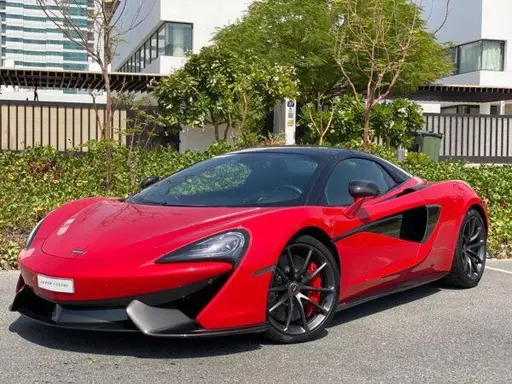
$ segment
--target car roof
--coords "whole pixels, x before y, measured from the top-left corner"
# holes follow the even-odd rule
[[[321,157],[331,163],[335,163],[349,157],[355,157],[364,158],[378,162],[382,166],[390,172],[400,174],[402,177],[407,179],[413,176],[397,165],[390,162],[383,158],[366,152],[337,147],[331,147],[308,145],[288,145],[286,146],[254,147],[231,152],[231,154],[256,153],[275,153],[298,154],[308,155]]]
[[[362,152],[354,151],[348,149],[342,148],[318,146],[314,146],[310,145],[306,146],[296,145],[290,145],[288,146],[257,147],[239,150],[231,153],[233,154],[252,153],[282,153],[312,155],[327,158],[342,157],[355,154],[362,154]]]

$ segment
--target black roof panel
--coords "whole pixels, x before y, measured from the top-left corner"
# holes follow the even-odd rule
[[[316,146],[310,146],[290,145],[288,146],[258,147],[239,150],[231,153],[243,153],[266,152],[295,153],[302,154],[307,154],[319,156],[328,158],[332,157],[336,157],[342,155],[347,155],[356,153],[354,151],[343,148],[330,147]]]

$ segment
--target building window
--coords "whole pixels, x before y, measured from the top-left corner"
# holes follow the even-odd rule
[[[480,112],[480,106],[478,105],[453,105],[455,106],[443,107],[441,109],[441,114],[479,114]]]
[[[120,71],[139,72],[155,61],[159,56],[165,56],[184,57],[187,53],[193,49],[193,25],[182,23],[164,23],[158,30],[145,41],[138,49],[121,67]],[[135,64],[131,64],[133,59]]]
[[[144,45],[145,53],[145,63],[144,67],[148,66],[152,62],[151,58],[150,41],[149,39]]]
[[[151,39],[151,62],[152,62],[158,58],[158,40],[157,33],[154,33]]]
[[[455,67],[454,74],[460,74],[484,70],[487,71],[504,71],[504,61],[505,41],[486,40],[481,40],[450,48],[450,54]]]
[[[192,26],[189,24],[184,24],[166,23],[166,34],[165,55],[167,56],[184,57],[186,53],[192,49]]]
[[[166,42],[165,35],[165,25],[162,25],[158,31],[158,56],[164,56],[165,54],[165,40]]]
[[[139,72],[141,70],[140,63],[140,50],[136,52],[135,57],[135,72]]]
[[[139,56],[140,66],[140,70],[143,70],[145,67],[145,53],[144,46],[142,46],[139,50]]]

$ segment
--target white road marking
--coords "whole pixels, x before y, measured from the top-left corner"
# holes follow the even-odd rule
[[[512,275],[512,271],[502,269],[498,268],[497,268],[486,266],[486,269],[494,271],[503,273],[507,274]]]

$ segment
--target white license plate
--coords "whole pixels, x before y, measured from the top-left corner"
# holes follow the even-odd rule
[[[37,276],[38,283],[38,287],[49,291],[63,293],[74,293],[74,283],[72,279],[54,278],[42,275]]]

